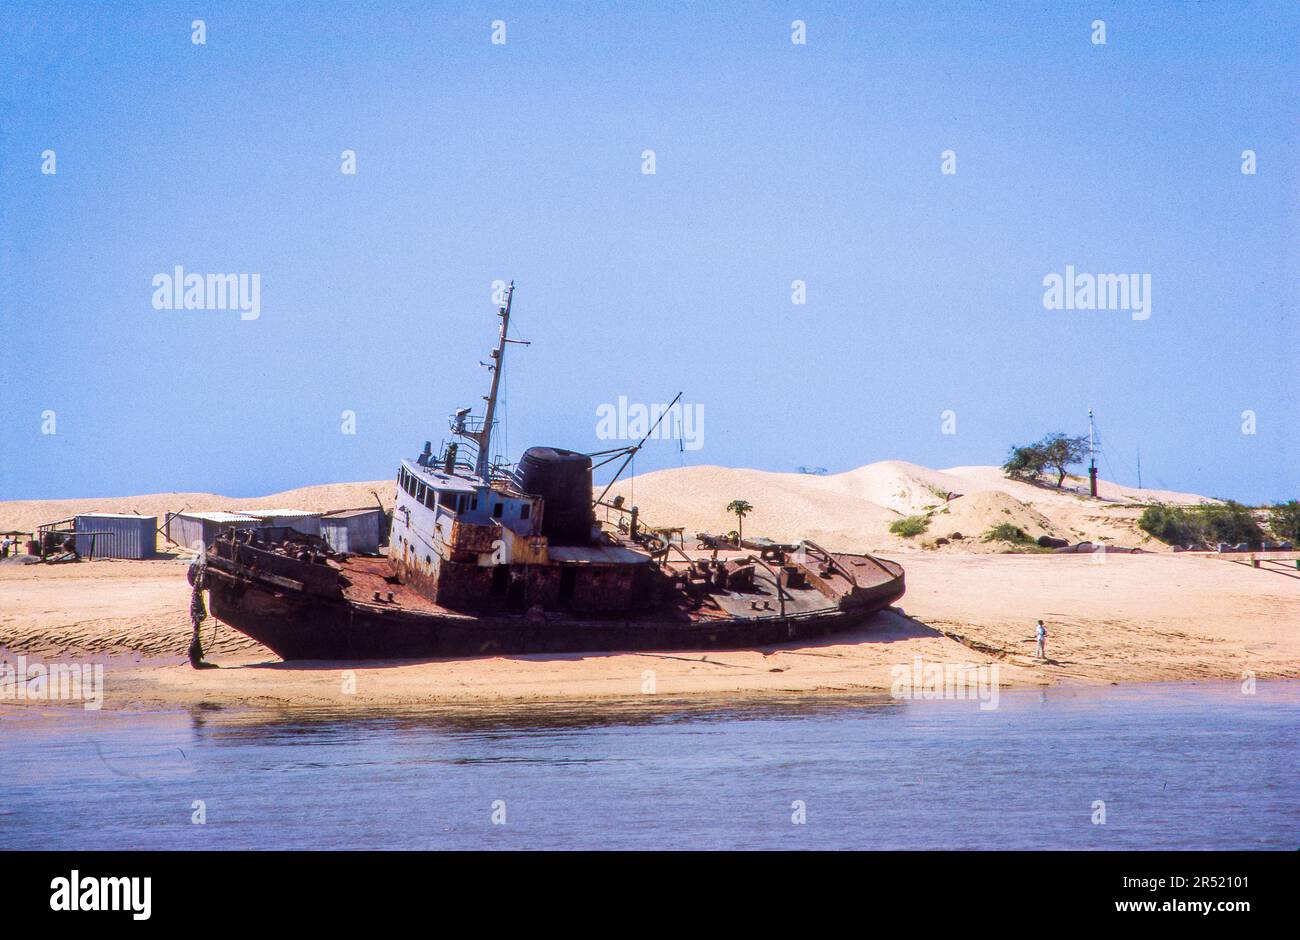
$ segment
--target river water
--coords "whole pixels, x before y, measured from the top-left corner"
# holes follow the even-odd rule
[[[481,706],[363,714],[85,711],[67,707],[0,707],[0,849],[402,848],[717,849],[1283,849],[1300,847],[1300,682],[1261,682],[1252,696],[1233,684],[1142,685],[1002,692],[996,709],[980,709],[975,701],[804,700],[609,705],[599,709]]]

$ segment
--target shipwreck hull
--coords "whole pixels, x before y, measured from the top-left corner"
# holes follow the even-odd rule
[[[856,628],[904,594],[902,567],[886,562],[898,575],[856,593],[851,607],[782,617],[692,619],[681,615],[622,619],[565,617],[548,614],[544,619],[521,614],[459,615],[364,603],[342,597],[326,597],[262,580],[257,575],[210,566],[205,577],[211,615],[268,647],[285,660],[350,660],[452,658],[468,656],[663,650],[703,650],[749,648],[817,638]]]

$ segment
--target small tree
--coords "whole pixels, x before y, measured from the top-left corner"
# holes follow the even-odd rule
[[[1033,483],[1038,481],[1047,466],[1045,454],[1036,445],[1013,446],[1003,467],[1004,472],[1007,477],[1016,480]]]
[[[1009,478],[1033,483],[1039,481],[1043,473],[1050,469],[1057,473],[1057,488],[1061,486],[1070,466],[1081,461],[1088,452],[1088,439],[1084,437],[1072,437],[1056,432],[1045,436],[1033,444],[1012,447],[1002,469]]]
[[[738,545],[743,538],[743,517],[752,511],[754,507],[746,501],[737,499],[730,502],[726,508],[726,512],[733,513],[738,517],[737,541]]]
[[[1042,448],[1047,465],[1058,473],[1057,488],[1061,487],[1069,466],[1081,462],[1089,452],[1089,439],[1082,436],[1068,437],[1060,432],[1045,436],[1037,445]]]

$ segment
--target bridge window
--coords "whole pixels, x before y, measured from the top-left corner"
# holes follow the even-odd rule
[[[494,518],[502,518],[504,510],[504,503],[499,502],[494,505],[492,514]]]
[[[525,503],[521,505],[519,516],[521,520],[526,520],[530,518],[531,504]]]

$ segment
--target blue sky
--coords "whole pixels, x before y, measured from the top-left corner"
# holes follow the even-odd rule
[[[596,438],[596,408],[619,400],[666,402],[678,391],[705,410],[701,450],[652,441],[636,460],[637,472],[688,463],[839,471],[891,457],[939,467],[1002,461],[1008,446],[1056,430],[1082,434],[1092,406],[1103,438],[1102,475],[1132,485],[1140,447],[1143,484],[1260,502],[1300,496],[1295,384],[1300,359],[1296,76],[1300,71],[1300,9],[1294,4],[936,4],[749,3],[230,4],[6,4],[0,16],[0,325],[5,373],[0,400],[0,498],[54,498],[194,489],[250,496],[313,483],[383,478],[487,390],[480,362],[496,337],[491,282],[516,280],[515,334],[534,345],[511,348],[505,430],[510,457],[534,442],[596,451],[616,444]],[[1045,310],[1043,277],[1069,265],[1081,272],[1151,274],[1152,316],[1139,322],[1124,310]],[[154,310],[152,278],[179,265],[194,273],[259,273],[262,311],[255,321],[228,310]],[[791,304],[791,281],[807,282],[807,303]],[[807,45],[790,43],[794,19],[806,21]],[[192,19],[205,19],[206,45],[191,42]],[[1244,149],[1257,152],[1257,174],[1241,173]],[[346,149],[357,153],[356,175],[339,172]],[[356,434],[341,434],[342,411],[356,412]],[[952,149],[958,172],[941,174],[941,152]],[[1106,44],[1092,43],[1092,20],[1106,21]],[[56,174],[41,173],[44,150],[56,151]],[[655,150],[656,173],[642,174],[643,150]],[[496,19],[506,21],[506,44],[490,42]],[[942,434],[943,411],[955,412],[957,434]]]

